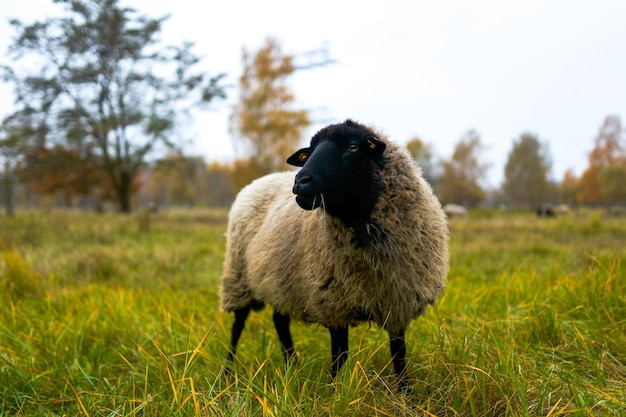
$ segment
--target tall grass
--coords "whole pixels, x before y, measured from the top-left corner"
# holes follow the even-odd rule
[[[219,311],[218,290],[224,246],[226,212],[205,210],[130,216],[59,212],[47,213],[21,212],[14,219],[0,217],[0,416],[238,416],[242,415],[277,416],[385,416],[389,415],[498,416],[623,415],[626,405],[626,220],[607,219],[595,212],[553,219],[537,219],[528,215],[493,215],[451,220],[451,268],[448,288],[438,305],[410,326],[407,335],[412,393],[396,393],[386,334],[375,326],[361,325],[351,330],[351,357],[336,381],[330,381],[326,371],[330,367],[328,331],[316,325],[292,324],[299,362],[285,366],[269,310],[250,316],[240,345],[233,377],[222,372],[232,317]]]

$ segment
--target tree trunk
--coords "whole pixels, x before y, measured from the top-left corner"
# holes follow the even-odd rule
[[[117,191],[119,209],[121,213],[126,213],[126,214],[131,212],[131,190],[132,176],[125,172],[122,172],[120,176],[120,181],[116,191]]]
[[[120,212],[127,214],[131,212],[130,195],[129,197],[128,193],[123,193],[125,194],[120,195],[119,205],[120,209]]]
[[[3,185],[6,214],[7,216],[12,217],[14,216],[14,183],[13,178],[9,164],[9,161],[7,160],[4,165]]]

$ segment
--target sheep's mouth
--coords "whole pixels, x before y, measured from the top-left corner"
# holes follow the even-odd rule
[[[297,204],[303,209],[308,210],[313,210],[321,206],[323,200],[321,195],[317,195],[311,196],[307,195],[297,194],[296,199]]]

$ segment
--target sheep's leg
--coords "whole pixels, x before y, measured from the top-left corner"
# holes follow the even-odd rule
[[[251,305],[234,311],[235,319],[232,327],[231,332],[230,348],[228,353],[227,360],[228,364],[225,370],[228,373],[232,373],[229,367],[232,363],[237,349],[237,345],[245,325],[245,322],[251,310]]]
[[[406,357],[406,349],[404,329],[395,334],[390,334],[390,349],[398,384],[399,389],[404,390],[408,389]]]
[[[295,352],[292,337],[290,331],[290,319],[289,315],[283,314],[276,310],[274,310],[273,317],[274,324],[282,346],[285,359],[288,363],[294,359],[295,359]]]
[[[332,366],[330,373],[332,378],[334,379],[345,362],[348,357],[348,338],[349,334],[348,327],[341,327],[337,328],[329,328],[331,339]]]

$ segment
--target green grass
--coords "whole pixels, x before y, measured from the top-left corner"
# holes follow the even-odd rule
[[[222,374],[232,316],[219,311],[218,289],[223,255],[226,212],[205,210],[128,216],[64,212],[19,212],[16,218],[0,217],[0,416],[302,416],[384,416],[391,415],[482,416],[621,416],[626,408],[626,219],[605,219],[600,212],[584,212],[579,216],[540,220],[530,215],[483,213],[477,218],[451,220],[451,264],[449,287],[437,306],[410,326],[407,336],[412,394],[395,392],[386,334],[375,326],[362,325],[351,330],[351,357],[334,384],[325,374],[330,365],[328,332],[319,326],[291,325],[300,361],[287,367],[282,360],[269,309],[250,317],[240,343],[234,377]]]

